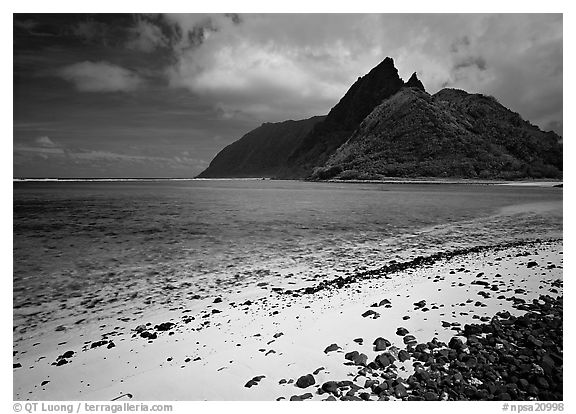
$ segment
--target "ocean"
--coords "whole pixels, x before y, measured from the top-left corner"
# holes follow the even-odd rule
[[[338,275],[376,268],[392,260],[401,261],[416,256],[480,245],[488,246],[525,239],[562,237],[562,189],[554,187],[456,184],[369,184],[258,180],[178,180],[97,182],[14,182],[13,215],[13,288],[15,340],[75,318],[80,321],[98,317],[100,310],[115,308],[119,315],[128,308],[138,311],[175,302],[174,298],[187,299],[223,295],[263,283],[300,286]]]

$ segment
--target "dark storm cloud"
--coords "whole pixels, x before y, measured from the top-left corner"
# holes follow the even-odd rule
[[[48,157],[42,168],[50,168],[50,158],[60,150],[68,154],[82,153],[91,155],[60,157],[55,165],[74,161],[74,166],[88,175],[92,164],[105,169],[117,164],[115,175],[122,172],[121,163],[130,164],[130,175],[137,173],[139,160],[156,156],[155,163],[165,165],[167,174],[183,175],[183,164],[193,176],[223,147],[261,123],[301,118],[327,113],[353,83],[388,55],[393,58],[402,78],[407,79],[415,70],[431,94],[446,86],[492,95],[505,105],[541,127],[562,133],[562,15],[494,15],[409,14],[379,15],[313,14],[291,15],[226,14],[48,15],[14,15],[14,147],[20,151],[15,173],[26,174],[31,157]],[[47,137],[57,147],[41,146],[38,137]],[[150,173],[143,167],[140,174]]]

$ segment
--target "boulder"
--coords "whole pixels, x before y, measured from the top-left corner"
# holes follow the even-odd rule
[[[380,337],[376,339],[373,344],[374,346],[374,350],[377,351],[382,351],[386,349],[387,347],[391,346],[391,342],[386,339]]]
[[[306,388],[316,383],[315,380],[314,376],[311,374],[306,374],[308,375],[301,376],[296,382],[296,386],[300,388]]]
[[[408,334],[409,332],[406,328],[400,327],[398,328],[397,329],[396,334],[400,336],[404,336]]]

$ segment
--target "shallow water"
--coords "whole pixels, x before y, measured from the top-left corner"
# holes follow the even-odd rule
[[[390,260],[406,259],[415,255],[477,245],[489,245],[526,238],[562,237],[562,189],[547,187],[524,187],[483,185],[351,184],[268,181],[207,180],[203,181],[14,183],[14,323],[18,333],[23,334],[41,324],[72,315],[94,315],[101,307],[130,302],[142,307],[166,303],[176,294],[216,295],[291,273],[295,274],[290,283],[299,284],[333,275],[379,266]]]

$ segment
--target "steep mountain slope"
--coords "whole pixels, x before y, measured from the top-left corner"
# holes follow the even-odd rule
[[[495,178],[511,179],[527,177],[560,177],[562,168],[562,149],[558,142],[559,137],[551,132],[543,132],[497,102],[494,98],[452,89],[445,89],[432,96],[418,88],[404,88],[391,97],[385,100],[368,115],[347,142],[332,155],[325,165],[315,169],[312,178],[375,179],[385,177],[413,177],[417,176],[436,177]]]
[[[398,91],[405,84],[399,76],[392,59],[388,57],[366,75],[359,78],[351,87],[344,96],[331,110],[324,121],[316,125],[289,157],[288,162],[281,175],[285,178],[306,176],[311,173],[314,166],[323,164],[338,147],[347,140],[363,119],[384,99],[389,97]]]
[[[508,152],[524,163],[520,172],[525,176],[538,177],[538,176],[551,177],[559,176],[554,170],[563,171],[561,137],[555,133],[542,131],[536,126],[525,120],[518,114],[500,104],[495,98],[478,94],[470,94],[462,90],[450,89],[444,89],[433,95],[437,101],[448,102],[450,107],[457,109],[462,115],[467,117],[473,125],[473,132],[489,140],[491,144],[503,147]]]
[[[425,91],[424,85],[422,83],[417,77],[416,73],[414,72],[406,83],[405,86],[410,87],[414,87],[423,91]]]
[[[200,178],[261,177],[274,177],[285,163],[287,158],[314,126],[323,120],[325,116],[316,116],[308,119],[296,121],[286,121],[278,123],[266,123],[246,134],[242,138],[226,147],[213,159],[208,168],[199,175]]]

